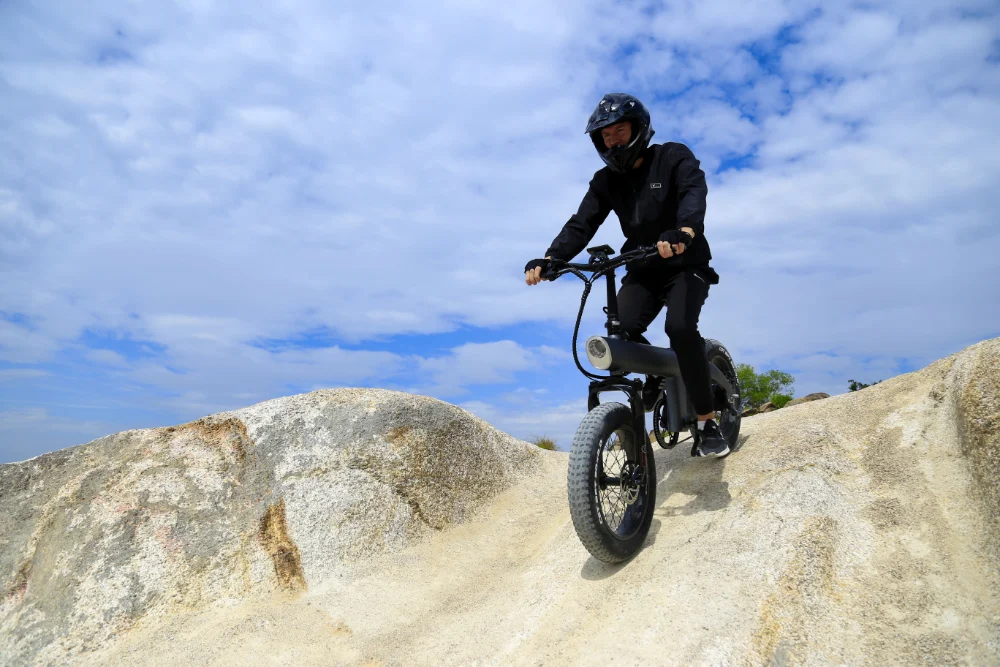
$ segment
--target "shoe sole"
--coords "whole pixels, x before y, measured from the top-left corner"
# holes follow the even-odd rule
[[[717,453],[704,453],[699,447],[699,456],[708,458],[709,457],[720,458],[726,456],[732,452],[728,446],[724,451]]]

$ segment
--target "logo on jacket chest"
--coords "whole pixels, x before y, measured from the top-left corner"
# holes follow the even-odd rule
[[[653,189],[658,189],[662,188],[662,184],[658,182],[652,182],[654,183],[650,183],[650,188]]]

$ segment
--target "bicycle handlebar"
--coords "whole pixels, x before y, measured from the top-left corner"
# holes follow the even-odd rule
[[[599,277],[632,260],[649,258],[660,254],[656,246],[641,246],[634,250],[612,257],[601,260],[595,260],[596,256],[604,254],[600,252],[592,252],[590,261],[585,264],[569,262],[557,259],[551,259],[548,269],[542,272],[541,277],[549,281],[554,280],[565,273],[572,273],[584,282],[583,294],[573,333],[572,349],[574,360],[578,368],[584,376],[593,379],[600,379],[608,377],[594,374],[586,370],[580,362],[577,349],[578,333],[587,299],[594,283]],[[583,271],[592,272],[590,279],[582,273]],[[608,298],[614,297],[613,292]]]
[[[637,259],[645,259],[660,254],[656,246],[641,246],[636,249],[602,261],[596,261],[592,258],[588,263],[573,263],[557,259],[551,259],[549,268],[541,273],[541,278],[551,281],[567,273],[576,273],[580,271],[588,271],[594,274],[592,279],[596,279],[600,275],[609,270],[623,265],[630,261]]]

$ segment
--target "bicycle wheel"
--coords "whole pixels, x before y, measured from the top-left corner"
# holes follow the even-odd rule
[[[568,492],[571,515],[579,539],[593,556],[606,563],[620,563],[632,556],[642,545],[648,532],[655,502],[656,479],[654,459],[644,432],[636,434],[630,408],[620,403],[606,403],[598,406],[586,415],[576,432],[570,455],[568,475]],[[633,448],[638,451],[638,461],[627,461],[626,451]]]
[[[732,397],[713,380],[711,385],[720,432],[733,450],[737,444],[741,423],[741,416],[732,405]],[[709,362],[718,368],[726,378],[733,388],[739,400],[743,398],[735,366],[727,350],[719,341],[712,339],[705,339],[706,351]]]

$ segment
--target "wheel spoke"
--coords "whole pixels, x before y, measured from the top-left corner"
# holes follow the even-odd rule
[[[610,488],[608,493],[602,495],[601,500],[602,511],[608,521],[610,529],[615,530],[620,521],[623,512],[622,508],[624,504],[620,489],[615,487],[612,493]]]
[[[644,504],[646,489],[644,466],[628,460],[625,445],[636,437],[629,428],[621,427],[610,434],[599,446],[594,466],[593,488],[598,512],[606,529],[621,539],[628,539],[640,528],[648,510]]]
[[[620,525],[621,518],[619,512],[619,505],[616,503],[611,509],[611,514],[613,521],[613,529],[616,533],[617,529],[617,526]]]
[[[613,491],[610,490],[602,496],[602,504],[607,506],[610,509],[617,505],[621,499],[621,494],[620,490],[616,489]]]
[[[616,525],[619,524],[624,513],[625,507],[624,499],[620,491],[614,499],[614,503],[612,507],[613,512],[616,517]]]

